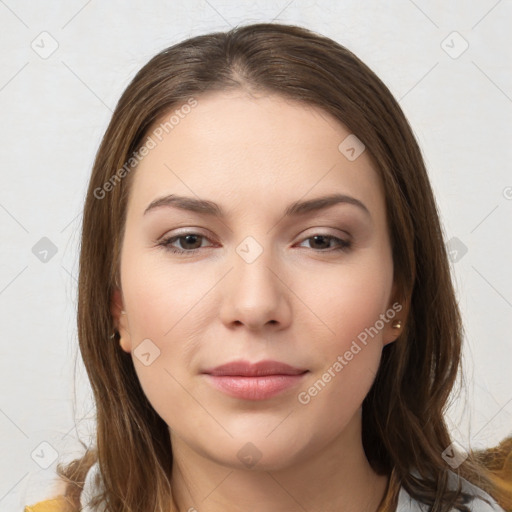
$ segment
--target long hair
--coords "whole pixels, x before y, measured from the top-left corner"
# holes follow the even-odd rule
[[[378,473],[390,475],[395,490],[401,485],[412,497],[429,505],[434,512],[449,510],[453,506],[463,511],[465,498],[460,489],[448,489],[449,468],[441,454],[452,443],[444,417],[445,406],[458,374],[463,331],[437,208],[419,146],[400,107],[384,83],[354,54],[333,40],[297,26],[261,23],[237,27],[229,31],[197,36],[171,46],[153,57],[135,76],[119,100],[95,158],[84,207],[78,290],[78,336],[80,350],[93,391],[97,412],[97,446],[65,468],[59,466],[59,475],[69,481],[69,494],[78,509],[78,493],[86,471],[95,460],[99,461],[105,489],[97,499],[106,503],[110,512],[160,512],[176,509],[169,480],[173,459],[168,427],[151,406],[140,385],[130,355],[120,349],[118,340],[109,338],[115,327],[110,306],[114,290],[119,286],[119,258],[123,237],[127,202],[139,152],[156,121],[185,105],[200,101],[201,93],[237,89],[263,92],[318,106],[335,117],[363,142],[376,165],[384,187],[396,285],[407,315],[404,329],[396,341],[384,347],[380,367],[373,386],[363,402],[362,441],[369,462]],[[493,479],[479,458],[470,455],[454,472],[491,492],[496,499],[502,499],[499,481]]]

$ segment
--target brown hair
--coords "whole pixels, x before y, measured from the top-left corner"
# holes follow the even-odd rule
[[[207,91],[241,89],[278,95],[317,106],[332,114],[363,142],[379,170],[384,187],[396,284],[407,314],[403,331],[397,340],[384,348],[380,368],[373,385],[363,404],[363,444],[369,461],[377,472],[392,475],[386,506],[393,507],[400,484],[414,498],[431,506],[432,511],[447,511],[453,506],[466,511],[461,490],[448,490],[449,467],[440,455],[452,442],[442,413],[457,376],[461,353],[462,327],[437,208],[418,144],[400,107],[384,83],[349,50],[332,40],[297,26],[268,23],[258,23],[188,39],[157,54],[136,75],[119,100],[96,156],[84,208],[80,261],[78,316],[79,345],[97,405],[97,444],[86,456],[65,468],[59,467],[59,474],[70,482],[69,493],[78,510],[78,493],[87,469],[98,459],[106,492],[97,499],[106,501],[111,512],[131,511],[144,512],[175,510],[169,481],[173,457],[167,426],[150,405],[138,381],[130,355],[109,338],[114,328],[110,302],[119,280],[119,258],[123,237],[127,202],[134,173],[124,165],[137,152],[154,123],[172,110]],[[487,489],[497,500],[504,500],[505,489],[472,454],[454,472]]]

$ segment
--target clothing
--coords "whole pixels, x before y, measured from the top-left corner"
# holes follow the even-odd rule
[[[458,479],[460,478],[463,492],[474,497],[467,506],[471,512],[506,512],[496,502],[495,500],[482,490],[461,477],[457,477],[456,473],[449,472],[449,489],[457,488]],[[399,494],[398,503],[396,512],[424,512],[428,511],[428,506],[417,501],[411,498],[409,494],[401,487]],[[489,503],[483,501],[485,498]]]
[[[488,494],[461,477],[462,487],[463,491],[475,497],[467,506],[473,512],[505,512]],[[82,508],[82,512],[104,512],[103,508],[93,509],[87,505],[89,501],[95,494],[101,485],[99,469],[99,464],[96,462],[89,470],[86,476],[83,490],[80,497],[80,501]],[[402,487],[399,492],[398,504],[395,512],[424,512],[428,511],[428,506],[417,501],[411,498]],[[59,497],[54,500],[48,500],[40,502],[35,505],[25,507],[24,512],[67,512],[71,509],[66,508],[66,502],[58,501],[63,497]],[[449,482],[450,486],[456,486],[458,476],[451,472]],[[478,497],[486,499],[490,503],[487,503]]]
[[[65,500],[64,496],[59,496],[55,498],[38,502],[34,505],[28,506],[28,505],[24,508],[24,512],[74,512],[70,504]]]

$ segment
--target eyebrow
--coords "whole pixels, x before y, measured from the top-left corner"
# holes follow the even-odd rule
[[[172,207],[201,214],[217,217],[225,218],[226,214],[223,210],[217,203],[207,200],[171,194],[153,200],[144,211],[144,215],[153,210],[164,207]],[[322,210],[338,204],[349,204],[357,207],[371,217],[369,210],[361,201],[351,196],[343,194],[333,194],[303,201],[296,201],[287,206],[284,212],[284,217],[293,217]]]

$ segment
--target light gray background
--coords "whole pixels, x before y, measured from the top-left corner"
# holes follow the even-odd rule
[[[296,0],[254,1],[215,0],[102,2],[81,0],[42,2],[0,0],[0,17],[2,65],[0,69],[1,147],[0,229],[1,245],[0,294],[1,336],[0,391],[0,511],[22,510],[22,505],[53,495],[51,484],[55,474],[54,449],[62,461],[77,454],[77,436],[89,443],[93,429],[90,390],[80,359],[77,364],[76,409],[73,376],[77,346],[75,322],[78,249],[82,204],[93,158],[118,98],[138,69],[159,51],[187,37],[251,22],[272,21],[303,25],[334,39],[350,48],[382,78],[403,107],[423,150],[451,249],[457,249],[452,266],[467,333],[464,354],[467,388],[449,412],[454,436],[462,446],[488,447],[511,433],[512,405],[511,375],[512,351],[512,170],[512,81],[511,0],[494,0],[445,2],[401,0],[390,2],[346,0],[337,2]],[[44,263],[31,250],[45,236],[55,245],[58,252]],[[59,47],[48,56],[53,44]]]

